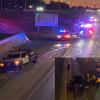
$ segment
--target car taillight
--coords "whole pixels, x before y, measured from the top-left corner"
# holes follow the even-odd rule
[[[93,32],[92,29],[91,31],[90,29],[89,32],[92,36]]]
[[[64,38],[70,38],[70,35],[64,35]]]

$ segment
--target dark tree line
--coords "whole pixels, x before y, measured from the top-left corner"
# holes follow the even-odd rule
[[[12,9],[16,9],[23,8],[21,9],[25,8],[25,1],[26,1],[26,3],[27,9],[29,5],[32,5],[34,8],[41,5],[46,7],[47,10],[57,10],[64,9],[62,10],[71,9],[81,9],[81,10],[85,8],[81,7],[71,7],[67,4],[63,2],[57,2],[51,1],[50,4],[44,4],[46,3],[42,1],[44,0],[6,0],[2,0],[2,8],[5,9],[5,8]],[[86,7],[89,9],[92,9],[88,7]],[[0,7],[1,9],[1,5],[0,3]]]
[[[40,0],[2,0],[2,5],[2,9],[8,8],[9,9],[14,9],[23,8],[21,9],[25,8],[25,1],[26,3],[27,8],[29,5],[35,6],[34,7],[39,5],[44,3]],[[0,3],[0,9],[1,7],[1,2]],[[1,1],[1,0],[0,0],[0,1]]]

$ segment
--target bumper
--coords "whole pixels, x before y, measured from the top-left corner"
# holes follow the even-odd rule
[[[0,72],[5,72],[10,71],[21,66],[21,64],[17,65],[16,65],[12,63],[5,63],[3,67],[0,67]]]

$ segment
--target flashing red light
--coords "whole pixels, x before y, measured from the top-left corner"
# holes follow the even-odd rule
[[[89,32],[92,36],[93,32],[92,29],[91,31],[90,29]]]
[[[69,33],[68,35],[64,35],[64,38],[70,38],[70,37]]]

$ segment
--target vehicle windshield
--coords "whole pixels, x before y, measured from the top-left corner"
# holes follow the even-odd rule
[[[10,54],[6,57],[9,58],[19,58],[20,56],[20,54]]]

